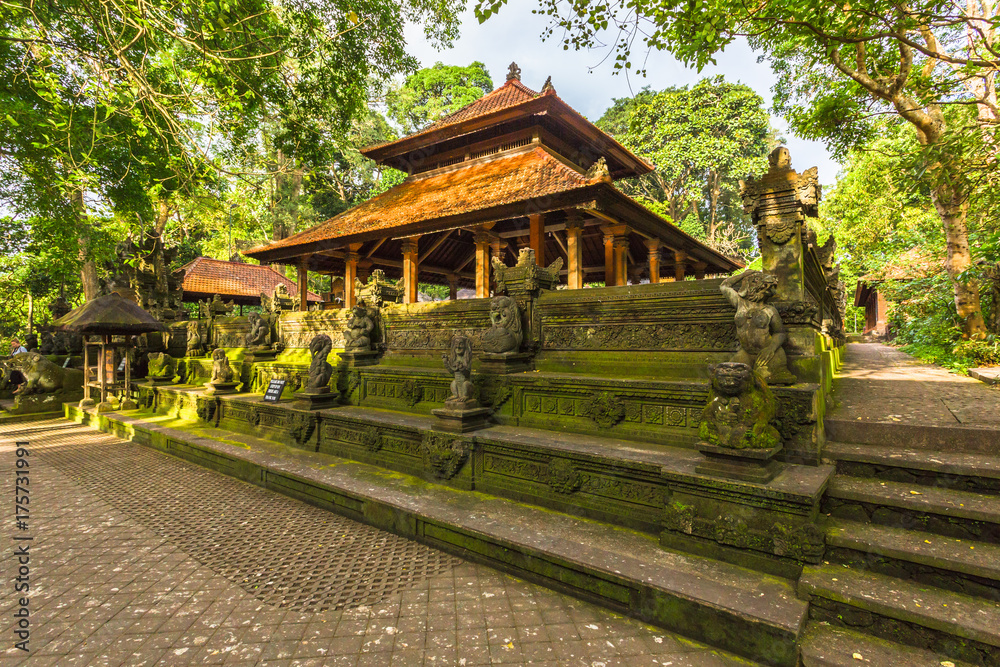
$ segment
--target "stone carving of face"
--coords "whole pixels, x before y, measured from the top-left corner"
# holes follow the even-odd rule
[[[791,163],[790,153],[788,149],[782,145],[772,150],[768,158],[771,171],[778,170],[790,169]]]
[[[736,362],[725,362],[717,365],[714,369],[712,375],[713,386],[718,393],[727,396],[737,396],[745,391],[751,380],[751,369],[747,364]]]
[[[762,303],[771,297],[775,292],[777,285],[777,279],[772,275],[761,273],[757,273],[747,277],[743,290],[745,299],[755,302]]]

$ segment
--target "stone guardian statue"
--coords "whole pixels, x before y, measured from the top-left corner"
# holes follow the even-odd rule
[[[735,276],[728,277],[719,288],[736,310],[735,322],[740,349],[730,361],[747,364],[765,383],[780,385],[794,384],[797,380],[788,369],[786,356],[783,346],[787,338],[787,333],[776,308],[768,302],[774,295],[777,283],[776,277],[755,270],[747,270]]]

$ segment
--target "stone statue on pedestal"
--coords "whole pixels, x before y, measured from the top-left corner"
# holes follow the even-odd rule
[[[700,442],[698,447],[706,459],[696,467],[696,473],[763,484],[769,482],[781,469],[781,465],[773,459],[782,446],[781,436],[772,424],[776,411],[776,401],[760,375],[747,364],[739,362],[727,362],[712,367],[712,382],[708,403],[703,411],[699,427]]]
[[[453,374],[454,378],[450,386],[450,395],[444,406],[455,409],[474,408],[479,406],[474,397],[474,386],[471,380],[472,356],[472,348],[470,339],[465,336],[454,336],[448,352],[442,355],[446,370]]]
[[[767,301],[773,297],[777,283],[777,278],[759,271],[747,270],[735,276],[728,277],[719,288],[736,310],[735,320],[740,349],[730,361],[748,364],[767,384],[794,384],[797,378],[788,371],[786,354],[783,349],[787,334],[777,309]]]
[[[207,387],[206,394],[217,394],[234,393],[238,382],[234,377],[235,375],[224,349],[218,348],[212,352],[212,370],[211,379],[205,386]]]
[[[307,391],[317,391],[328,387],[333,370],[332,366],[328,363],[327,358],[332,349],[332,341],[328,335],[322,334],[313,337],[309,348],[312,356],[308,376]]]
[[[327,360],[328,356],[332,350],[332,340],[327,334],[319,334],[311,340],[309,349],[312,356],[305,388],[296,394],[296,402],[294,406],[299,409],[312,410],[322,409],[334,406],[339,395],[336,390],[331,390],[329,385],[333,372],[333,367]]]
[[[481,428],[486,425],[486,420],[491,411],[487,408],[480,407],[475,396],[475,385],[471,382],[472,362],[473,358],[471,341],[467,336],[457,335],[452,338],[448,352],[442,355],[446,371],[453,374],[453,379],[450,385],[450,393],[442,409],[436,409],[431,412],[439,419],[438,424],[441,429],[454,432],[464,432]]]
[[[150,353],[148,356],[148,364],[147,377],[150,384],[161,384],[171,382],[176,374],[176,361],[169,355],[162,352]]]
[[[233,371],[229,363],[228,357],[223,349],[215,349],[212,354],[212,370],[211,383],[227,383],[232,381],[233,377]]]
[[[258,312],[252,312],[248,314],[248,319],[251,329],[249,333],[245,335],[245,343],[248,348],[261,348],[266,347],[269,334],[269,324]]]
[[[203,352],[203,342],[199,327],[199,322],[196,320],[187,321],[187,332],[186,357],[195,357],[200,356]]]
[[[780,436],[775,427],[771,425],[776,409],[775,400],[767,387],[746,363],[727,362],[715,366],[712,373],[712,385],[708,404],[703,411],[699,429],[701,439],[710,444],[737,449],[764,449],[780,445]]]
[[[344,332],[345,351],[371,351],[371,335],[375,325],[364,302],[360,301],[353,309],[351,317]]]
[[[519,350],[523,337],[522,326],[518,304],[513,298],[506,296],[496,296],[490,302],[490,312],[491,328],[483,335],[482,346],[485,353],[497,354],[515,352]]]

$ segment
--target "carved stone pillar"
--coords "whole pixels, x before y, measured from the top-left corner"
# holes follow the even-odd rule
[[[417,302],[418,298],[418,237],[409,237],[402,240],[403,264],[403,272],[404,288],[403,301],[408,304]]]
[[[490,279],[491,247],[497,237],[486,229],[480,228],[474,236],[475,248],[475,254],[476,298],[488,298],[490,294]]]
[[[567,252],[568,256],[568,278],[567,282],[569,289],[582,289],[584,280],[582,246],[582,235],[584,224],[582,220],[577,217],[571,217],[566,223]]]
[[[535,256],[537,265],[542,266],[546,266],[545,255],[545,241],[544,218],[543,214],[532,214],[528,216],[529,218],[529,247],[535,251]]]
[[[659,239],[654,239],[645,240],[648,251],[649,275],[649,283],[660,283],[660,247],[661,243]]]
[[[675,280],[679,281],[683,281],[685,277],[687,264],[686,264],[688,257],[686,252],[677,250],[679,251],[674,251],[675,269]]]
[[[353,308],[356,304],[356,287],[357,271],[359,258],[358,251],[361,247],[361,243],[349,245],[345,261],[344,290],[344,308]]]
[[[697,262],[692,265],[695,271],[695,277],[697,280],[701,280],[705,278],[705,272],[707,268],[707,263],[703,262]]]
[[[776,301],[806,301],[805,276],[805,254],[803,244],[803,227],[806,217],[816,217],[821,194],[816,167],[799,174],[791,168],[790,155],[786,147],[778,147],[769,154],[769,171],[759,179],[741,183],[740,193],[746,213],[750,213],[757,229],[763,270],[777,277]]]

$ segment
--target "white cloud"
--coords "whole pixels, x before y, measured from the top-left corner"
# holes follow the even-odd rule
[[[530,0],[510,0],[499,14],[480,25],[470,9],[464,13],[460,39],[448,50],[438,51],[429,44],[419,26],[407,25],[408,50],[426,67],[439,61],[452,65],[465,65],[477,60],[484,62],[496,86],[502,84],[510,61],[516,61],[522,70],[522,81],[531,88],[539,90],[547,76],[552,76],[553,84],[561,98],[592,121],[598,119],[614,98],[630,96],[647,85],[657,90],[673,85],[691,84],[706,76],[722,74],[729,80],[741,82],[753,88],[770,106],[774,77],[767,63],[757,63],[757,57],[745,42],[736,43],[717,57],[718,64],[700,72],[684,66],[664,52],[651,52],[646,62],[647,76],[614,74],[612,58],[606,58],[608,51],[585,51],[563,50],[561,40],[554,38],[543,43],[540,36],[548,23],[547,17],[531,14],[538,4]],[[783,121],[773,116],[772,123],[787,139],[795,168],[800,171],[818,165],[820,181],[825,184],[833,184],[839,166],[821,143],[799,139],[791,135]]]

